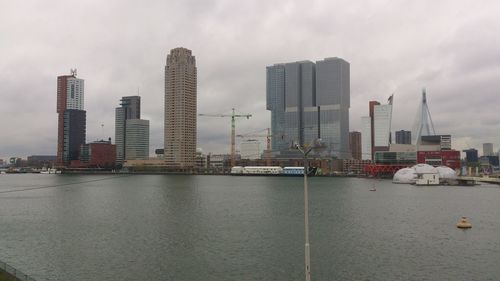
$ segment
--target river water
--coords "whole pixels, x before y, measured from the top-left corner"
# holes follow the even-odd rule
[[[141,175],[125,176],[91,175],[2,175],[0,179],[0,259],[32,276],[39,281],[50,280],[72,281],[101,280],[304,280],[303,178],[261,177]],[[310,177],[311,280],[500,280],[500,186],[484,185],[473,187],[419,187],[393,184],[388,180]],[[468,216],[474,228],[465,231],[455,228],[460,216]],[[368,191],[374,186],[378,191]]]

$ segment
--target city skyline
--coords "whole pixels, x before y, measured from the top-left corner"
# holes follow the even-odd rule
[[[163,147],[163,78],[162,63],[169,49],[184,45],[196,53],[199,71],[198,112],[229,113],[232,108],[253,114],[252,121],[237,123],[237,133],[251,132],[269,127],[270,114],[265,111],[265,66],[274,63],[338,56],[346,59],[351,65],[351,90],[350,131],[361,130],[361,116],[366,115],[366,104],[370,99],[383,101],[394,92],[398,100],[393,109],[393,131],[410,129],[416,113],[421,89],[425,87],[437,134],[452,134],[454,147],[459,150],[472,147],[482,150],[482,143],[492,143],[499,148],[498,125],[500,121],[494,106],[498,102],[497,92],[500,86],[496,61],[499,44],[495,37],[500,25],[494,12],[500,7],[495,1],[479,5],[446,1],[431,5],[424,3],[394,3],[385,1],[371,2],[367,5],[344,2],[289,2],[277,11],[272,3],[260,2],[239,4],[219,1],[202,4],[195,10],[187,3],[172,1],[152,1],[138,9],[133,2],[120,2],[120,15],[109,17],[117,3],[85,2],[69,16],[63,13],[70,5],[47,1],[42,5],[35,3],[2,3],[0,11],[3,40],[0,44],[1,133],[0,156],[4,160],[11,156],[56,155],[57,118],[54,113],[55,91],[54,77],[75,67],[86,80],[87,142],[114,136],[114,109],[117,98],[138,92],[147,101],[143,105],[144,118],[151,120],[151,150]],[[198,120],[198,146],[206,152],[228,153],[230,124],[207,118]],[[333,10],[346,10],[331,18]],[[72,29],[67,28],[61,22],[71,23]]]

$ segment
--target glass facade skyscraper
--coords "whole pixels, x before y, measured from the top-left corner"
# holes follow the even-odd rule
[[[285,69],[284,64],[279,64],[272,66],[268,66],[266,70],[266,109],[271,111],[271,131],[273,136],[271,145],[273,150],[283,150],[287,149],[288,145],[287,139],[285,137]]]
[[[116,164],[122,164],[126,160],[147,159],[149,154],[149,120],[140,120],[140,108],[141,100],[140,96],[126,96],[121,99],[120,107],[115,108],[115,132],[116,154]],[[142,135],[138,134],[139,131]]]
[[[362,160],[374,160],[374,153],[377,151],[388,151],[391,143],[391,128],[393,95],[391,95],[388,100],[388,104],[381,105],[378,101],[369,101],[369,116],[362,117]]]
[[[361,116],[362,124],[362,155],[362,160],[372,160],[372,118],[369,116],[363,116],[362,118]]]
[[[86,111],[82,110],[74,109],[66,109],[63,114],[64,118],[63,125],[63,141],[64,145],[63,154],[63,163],[68,166],[72,160],[78,160],[80,155],[80,146],[85,144],[86,136]]]
[[[125,138],[125,160],[134,160],[138,159],[147,160],[149,156],[149,120],[135,119],[127,119],[125,122],[125,129],[126,133]]]
[[[374,147],[388,147],[391,142],[390,137],[391,132],[392,110],[392,104],[388,104],[384,105],[375,105],[374,110]]]
[[[492,156],[494,155],[493,150],[493,144],[491,143],[483,143],[483,155],[486,156]]]
[[[349,158],[349,125],[350,85],[349,63],[339,58],[328,58],[317,62],[303,61],[267,66],[266,92],[267,96],[267,109],[271,111],[272,149],[276,151],[288,150],[294,142],[301,145],[310,144],[319,138],[326,144],[331,155],[341,158]]]
[[[61,166],[66,166],[70,165],[71,161],[79,159],[79,150],[81,145],[85,144],[86,124],[86,113],[84,110],[84,80],[76,77],[76,70],[74,70],[71,75],[57,76],[57,102],[58,124],[58,136],[56,165]]]

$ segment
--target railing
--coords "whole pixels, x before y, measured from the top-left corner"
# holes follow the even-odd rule
[[[0,260],[0,272],[5,272],[20,281],[36,281],[35,279],[31,277],[19,270],[15,268]]]

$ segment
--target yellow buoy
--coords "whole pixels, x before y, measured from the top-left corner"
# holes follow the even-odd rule
[[[468,222],[467,217],[462,217],[458,224],[457,225],[458,228],[464,229],[468,229],[472,227],[471,223]]]

